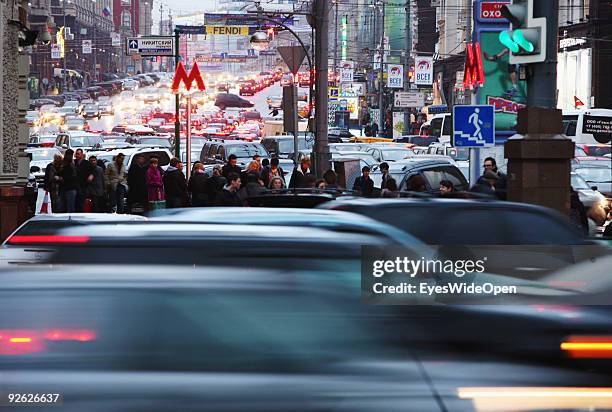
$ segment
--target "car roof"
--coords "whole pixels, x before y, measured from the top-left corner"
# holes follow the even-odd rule
[[[90,221],[106,222],[137,221],[146,221],[148,218],[139,215],[119,214],[82,213],[56,213],[52,214],[42,214],[36,215],[27,221],[74,221],[85,222]]]

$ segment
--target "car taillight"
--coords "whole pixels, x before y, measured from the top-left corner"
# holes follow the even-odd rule
[[[96,332],[89,329],[54,329],[41,331],[29,329],[0,329],[0,356],[12,356],[43,352],[47,350],[46,343],[49,341],[64,341],[87,342],[92,341],[96,339]]]
[[[71,236],[49,235],[15,235],[6,240],[8,244],[16,245],[19,244],[80,244],[87,243],[91,239],[87,236]]]

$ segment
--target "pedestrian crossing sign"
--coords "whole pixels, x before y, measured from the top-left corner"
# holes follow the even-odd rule
[[[453,146],[458,147],[480,147],[495,146],[495,140],[494,107],[490,105],[457,105],[453,107]]]

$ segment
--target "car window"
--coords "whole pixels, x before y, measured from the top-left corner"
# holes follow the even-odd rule
[[[219,146],[217,152],[218,155],[223,159],[225,159],[225,150],[224,146]]]
[[[409,176],[402,182],[400,186],[400,190],[412,191],[417,192],[424,192],[428,190],[426,182],[423,176],[418,173],[416,173]],[[437,187],[440,185],[436,186]]]
[[[213,158],[217,153],[218,144],[212,144],[209,150],[208,156],[211,158]]]
[[[497,219],[504,219],[507,224],[509,232],[510,240],[512,244],[542,244],[546,245],[559,244],[578,244],[582,242],[577,233],[570,229],[568,222],[559,221],[548,216],[538,213],[531,213],[524,211],[503,211],[503,214],[496,213]]]
[[[467,183],[463,174],[460,170],[454,167],[447,166],[449,167],[442,167],[443,175],[443,179],[448,180],[452,182],[456,190],[461,191],[468,190]],[[433,189],[438,189],[438,186]]]
[[[578,115],[566,115],[562,117],[562,132],[567,136],[574,136],[576,135],[576,131],[578,119]]]
[[[433,244],[437,242],[437,238],[438,226],[444,223],[442,219],[437,218],[440,212],[437,208],[416,206],[418,207],[402,206],[394,207],[368,208],[362,213],[374,219],[390,225],[411,234],[427,243]]]
[[[428,170],[422,170],[421,172],[429,184],[429,186],[434,190],[438,190],[440,181],[446,178],[443,167],[436,167]]]
[[[153,151],[144,153],[141,153],[144,155],[147,162],[152,157],[158,157],[159,161],[159,166],[165,166],[169,164],[170,162],[170,157],[166,151],[162,151],[161,150],[157,151]]]
[[[429,134],[430,136],[434,136],[439,138],[441,135],[443,118],[436,118],[432,119],[430,125],[429,130]]]

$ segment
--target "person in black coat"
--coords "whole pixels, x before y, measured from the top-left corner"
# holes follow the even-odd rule
[[[183,164],[176,158],[172,158],[166,172],[163,177],[164,188],[166,199],[166,208],[178,208],[187,206],[188,193],[186,179],[182,171]]]
[[[488,196],[495,197],[495,185],[499,178],[497,174],[491,170],[487,170],[478,180],[476,184],[470,188],[470,192],[483,194]]]
[[[193,171],[188,183],[188,191],[191,196],[191,205],[194,207],[203,207],[209,205],[208,190],[208,174],[204,170],[204,165],[200,162],[196,162],[193,167]]]
[[[221,175],[227,179],[228,179],[228,177],[231,173],[235,173],[239,175],[240,177],[242,171],[241,169],[237,164],[237,156],[233,154],[231,154],[228,158],[228,162],[223,166],[221,171]]]
[[[226,178],[221,175],[221,167],[218,165],[213,168],[213,173],[211,177],[207,181],[206,187],[209,203],[214,206],[216,195],[222,191],[227,182]]]
[[[373,193],[374,186],[374,182],[369,176],[370,169],[367,165],[362,168],[362,175],[357,178],[356,179],[353,186],[353,191],[357,192],[361,195],[365,197],[371,197]]]
[[[241,187],[241,183],[240,176],[235,173],[231,173],[228,177],[228,182],[219,193],[218,192],[215,198],[215,206],[230,206],[234,207],[243,205],[238,195],[238,191]]]
[[[127,196],[128,208],[131,214],[135,210],[139,212],[144,210],[148,202],[147,191],[145,176],[146,172],[145,159],[143,155],[136,155],[128,171],[127,182],[129,190]]]
[[[75,208],[76,212],[82,212],[85,200],[88,194],[88,189],[89,185],[94,179],[94,175],[95,167],[88,160],[84,158],[84,153],[82,149],[77,149],[75,153],[75,158],[74,163],[77,175],[78,181],[77,194]]]
[[[289,184],[288,188],[304,188],[308,186],[306,176],[312,175],[310,168],[310,161],[309,157],[305,156],[300,160],[300,166],[294,168]]]
[[[57,174],[59,179],[59,192],[60,196],[61,212],[68,213],[72,213],[76,211],[76,205],[77,191],[79,186],[76,168],[73,162],[73,157],[74,153],[71,149],[67,149],[64,155],[61,168]]]

